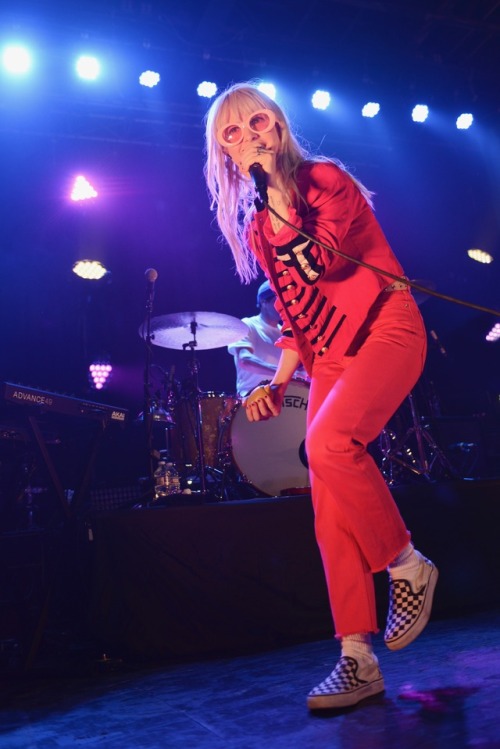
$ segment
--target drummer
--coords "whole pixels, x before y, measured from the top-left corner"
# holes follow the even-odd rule
[[[270,381],[278,366],[281,350],[274,345],[281,334],[281,319],[275,308],[276,295],[267,280],[258,287],[256,302],[258,314],[242,318],[242,322],[247,326],[247,332],[241,339],[228,346],[228,352],[233,356],[236,372],[236,392],[243,397],[264,380]],[[295,374],[306,378],[305,370],[299,371]]]

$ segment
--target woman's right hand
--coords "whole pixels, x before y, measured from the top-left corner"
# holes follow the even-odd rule
[[[242,404],[246,411],[246,414],[249,421],[257,421],[266,420],[280,414],[286,385],[261,385],[253,389],[249,395],[243,400]]]

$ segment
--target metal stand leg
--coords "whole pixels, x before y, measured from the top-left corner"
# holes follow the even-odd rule
[[[202,495],[206,495],[206,471],[204,454],[203,423],[202,410],[199,385],[199,363],[194,354],[195,349],[197,345],[196,334],[197,323],[194,320],[191,324],[191,331],[193,336],[193,340],[183,345],[184,350],[190,348],[192,355],[190,368],[193,384],[193,389],[195,420],[195,426],[198,455],[198,468]]]
[[[433,473],[438,467],[448,478],[462,478],[437,444],[428,430],[422,423],[418,410],[414,394],[410,392],[408,399],[411,415],[411,425],[402,437],[398,438],[396,432],[386,427],[382,432],[379,438],[379,448],[382,454],[381,471],[389,486],[398,483],[398,477],[406,471],[415,477],[421,477],[429,481],[433,481]]]

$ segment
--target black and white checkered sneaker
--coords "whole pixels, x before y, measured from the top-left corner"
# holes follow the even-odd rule
[[[340,708],[352,706],[364,699],[384,692],[384,682],[376,659],[366,665],[361,666],[356,659],[348,656],[341,656],[333,672],[309,693],[307,699],[307,705],[310,710]]]
[[[438,571],[434,564],[416,551],[420,559],[420,564],[417,574],[411,582],[406,579],[390,579],[389,609],[384,638],[385,643],[390,650],[398,650],[407,646],[420,634],[428,622],[430,617],[434,593],[438,577]]]

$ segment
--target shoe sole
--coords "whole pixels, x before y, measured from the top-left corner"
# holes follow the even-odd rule
[[[385,641],[386,646],[393,651],[402,649],[412,643],[421,633],[429,621],[433,603],[433,599],[435,590],[439,575],[438,569],[433,565],[427,584],[426,593],[422,610],[420,615],[410,629],[398,638],[393,640]]]
[[[346,693],[339,694],[307,696],[307,706],[310,710],[331,709],[350,707],[355,705],[365,699],[384,693],[385,687],[383,678],[381,678],[362,686],[357,689]]]

